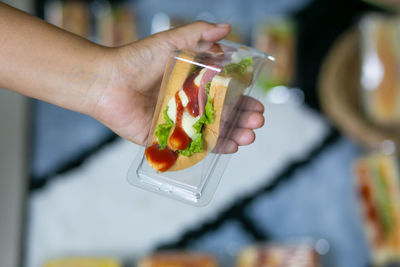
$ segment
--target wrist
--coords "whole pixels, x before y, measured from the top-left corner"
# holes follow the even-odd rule
[[[89,68],[89,72],[92,73],[91,78],[89,79],[86,91],[86,96],[84,109],[82,113],[86,114],[102,122],[102,108],[104,104],[106,94],[115,86],[116,74],[117,67],[116,66],[116,59],[118,56],[118,48],[112,48],[100,46],[96,46],[98,47],[93,51],[94,53],[90,62]]]

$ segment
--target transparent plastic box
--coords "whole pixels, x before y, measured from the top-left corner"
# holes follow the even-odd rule
[[[221,41],[197,51],[191,51],[183,50],[172,53],[167,63],[146,147],[141,148],[130,168],[128,174],[128,179],[131,184],[158,193],[198,206],[204,206],[210,201],[222,176],[230,157],[228,151],[232,142],[230,138],[240,112],[248,100],[256,80],[262,68],[272,69],[274,58],[264,53],[245,46],[225,41]]]

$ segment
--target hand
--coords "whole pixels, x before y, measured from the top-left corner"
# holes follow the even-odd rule
[[[0,2],[0,30],[3,34],[0,43],[0,87],[4,88],[69,109],[93,116],[122,137],[141,145],[145,145],[156,103],[163,71],[170,52],[184,48],[193,49],[211,44],[225,37],[230,32],[230,26],[225,24],[217,25],[199,22],[154,35],[129,45],[118,48],[106,48],[63,30]],[[227,143],[222,146],[225,152],[235,152],[239,145],[251,144],[255,138],[253,130],[262,126],[264,122],[262,104],[251,98],[248,103],[241,111],[240,118],[231,136],[225,138]]]
[[[157,34],[123,47],[114,49],[109,49],[100,68],[103,73],[100,77],[110,77],[104,81],[100,79],[93,84],[89,97],[95,99],[96,103],[93,109],[89,114],[97,119],[122,137],[142,146],[147,140],[158,95],[163,72],[170,52],[183,48],[194,49],[207,43],[217,41],[225,37],[230,31],[229,25],[215,25],[202,22],[195,23]],[[246,98],[237,124],[229,139],[224,144],[224,153],[232,153],[238,151],[238,146],[251,144],[255,139],[254,129],[261,127],[264,123],[263,111],[264,107],[260,102],[252,98]]]

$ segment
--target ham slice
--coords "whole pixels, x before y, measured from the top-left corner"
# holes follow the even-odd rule
[[[200,84],[198,91],[198,98],[199,110],[199,114],[201,117],[204,113],[206,103],[207,99],[206,89],[205,87],[207,83],[212,81],[212,80],[219,72],[219,71],[212,69],[207,69],[204,73],[201,79]],[[218,68],[219,69],[220,68],[216,67],[214,68]]]

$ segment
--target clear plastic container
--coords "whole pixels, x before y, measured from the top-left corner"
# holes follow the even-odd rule
[[[145,148],[141,148],[128,173],[128,180],[134,185],[152,191],[198,206],[206,205],[211,199],[214,193],[230,157],[226,152],[229,147],[230,137],[242,106],[248,100],[245,96],[250,94],[260,71],[264,66],[270,69],[274,59],[264,53],[245,46],[225,41],[223,41],[198,51],[177,51],[172,53],[167,63],[147,143]]]

